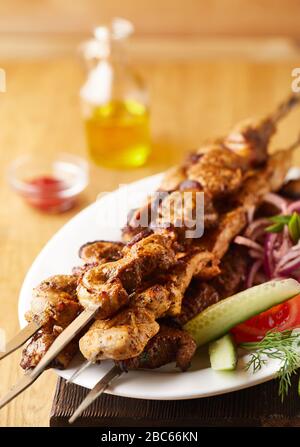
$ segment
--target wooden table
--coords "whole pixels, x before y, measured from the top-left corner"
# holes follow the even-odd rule
[[[85,76],[78,60],[74,58],[53,58],[44,60],[10,61],[0,63],[7,73],[7,93],[0,93],[0,164],[1,168],[0,209],[0,235],[2,259],[0,273],[0,327],[5,329],[9,338],[18,331],[17,307],[19,290],[27,270],[45,243],[79,208],[68,213],[56,216],[43,215],[29,208],[8,187],[5,171],[12,160],[24,153],[67,151],[85,155],[85,144],[77,94]],[[239,61],[229,61],[211,62],[199,59],[180,61],[141,62],[137,67],[147,80],[152,96],[152,121],[154,152],[149,164],[143,169],[124,172],[110,171],[92,167],[90,183],[82,199],[81,207],[91,203],[100,191],[109,191],[117,187],[119,183],[129,182],[159,171],[181,158],[184,151],[194,148],[207,138],[223,134],[235,122],[248,116],[264,114],[272,110],[274,106],[290,92],[292,67],[297,66],[297,61],[280,61],[264,64]],[[49,422],[49,416],[56,380],[54,373],[49,370],[30,388],[0,412],[0,426],[46,426]],[[18,365],[20,356],[19,352],[0,362],[0,396],[23,374]],[[274,147],[283,147],[291,142],[300,130],[300,111],[293,114],[281,127],[278,136],[274,141]]]

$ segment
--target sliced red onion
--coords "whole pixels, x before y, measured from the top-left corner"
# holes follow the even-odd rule
[[[300,211],[300,200],[296,201],[295,201],[290,204],[289,205],[287,209],[287,214],[291,214],[295,211]]]
[[[269,220],[266,218],[255,219],[251,218],[248,226],[244,234],[235,238],[234,242],[249,248],[249,255],[254,261],[250,269],[246,283],[247,287],[251,287],[255,280],[265,280],[274,278],[293,277],[300,280],[300,240],[295,246],[290,237],[287,225],[283,226],[283,231],[279,233],[269,233],[264,230],[269,224]],[[300,212],[300,200],[288,205],[288,201],[276,194],[270,193],[265,196],[265,202],[271,203],[279,209],[283,215],[290,214],[296,210]]]
[[[252,239],[256,239],[255,235],[258,229],[263,233],[266,226],[270,225],[270,221],[268,219],[264,218],[260,218],[252,222],[247,228],[245,232],[245,236],[250,238]]]
[[[246,283],[246,287],[249,288],[253,285],[255,277],[258,271],[261,267],[263,263],[263,261],[261,260],[256,260],[252,265],[249,272]]]
[[[276,267],[276,270],[278,270],[282,267],[285,266],[286,263],[300,256],[300,248],[299,248],[296,250],[291,249],[281,258]]]
[[[297,258],[291,261],[285,265],[282,269],[278,270],[278,273],[282,275],[288,275],[292,273],[294,271],[300,268],[300,257],[297,257]]]
[[[283,214],[286,214],[287,210],[287,202],[285,199],[278,195],[273,193],[269,193],[264,197],[264,201],[272,204],[282,211]]]
[[[250,239],[243,236],[237,236],[236,238],[235,236],[234,242],[240,245],[243,245],[253,249],[259,252],[263,253],[263,248],[257,243]]]
[[[287,227],[283,228],[283,232],[274,234],[274,241],[272,251],[272,255],[274,262],[274,268],[280,260],[285,256],[290,249],[291,249],[292,245]]]
[[[262,260],[264,255],[263,254],[263,253],[253,249],[250,249],[249,251],[249,255],[253,258],[257,259],[261,259]]]
[[[273,249],[276,239],[277,234],[273,233],[267,233],[265,238],[264,247],[264,263],[263,261],[264,270],[266,274],[269,279],[273,277],[272,276],[274,269]]]

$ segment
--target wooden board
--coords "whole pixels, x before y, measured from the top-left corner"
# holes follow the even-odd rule
[[[177,401],[155,401],[123,398],[109,395],[103,395],[88,408],[75,423],[76,426],[124,427],[195,426],[262,426],[266,427],[275,426],[300,426],[300,400],[297,394],[297,379],[295,375],[290,396],[282,403],[278,396],[278,383],[274,381],[241,391],[214,397],[201,399]],[[50,418],[50,426],[67,426],[69,418],[86,395],[88,390],[73,384],[67,384],[63,379],[59,379],[57,385]]]

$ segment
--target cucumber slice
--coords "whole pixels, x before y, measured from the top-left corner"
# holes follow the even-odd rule
[[[209,354],[210,358],[211,366],[213,370],[222,371],[230,371],[235,370],[237,363],[237,356],[236,347],[232,337],[230,334],[227,334],[215,341],[214,341],[209,344]]]
[[[231,328],[244,321],[270,308],[287,300],[300,293],[300,283],[293,279],[286,279],[282,280],[273,280],[246,290],[225,299],[209,307],[187,323],[184,327],[192,336],[196,342],[198,346],[203,345],[220,337],[227,333]]]

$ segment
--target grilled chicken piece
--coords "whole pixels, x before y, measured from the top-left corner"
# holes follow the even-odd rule
[[[96,320],[85,335],[80,339],[80,349],[83,355],[89,360],[94,361],[109,358],[113,358],[117,360],[129,358],[139,355],[143,350],[147,343],[159,330],[159,325],[155,320],[167,312],[171,304],[170,294],[167,288],[162,285],[156,284],[149,287],[144,291],[135,293],[130,302],[130,307],[119,312],[116,316],[109,320]]]
[[[145,290],[137,293],[131,298],[130,303],[130,308],[143,308],[152,313],[155,319],[165,315],[169,310],[172,303],[171,294],[167,287],[162,284],[156,284],[149,287]]]
[[[131,211],[127,224],[123,230],[122,234],[123,240],[129,241],[139,235],[143,235],[146,227],[153,231],[158,232],[165,228],[172,228],[173,232],[177,234],[177,238],[185,239],[188,235],[187,231],[195,231],[196,227],[195,223],[199,220],[200,211],[203,219],[204,227],[209,228],[215,226],[217,222],[218,215],[210,198],[210,193],[206,192],[206,199],[198,193],[203,193],[203,189],[199,182],[195,180],[185,180],[179,184],[177,190],[169,192],[160,192],[161,196],[148,201],[142,208]]]
[[[192,162],[186,169],[186,175],[189,180],[197,181],[202,186],[202,190],[209,193],[214,199],[237,192],[241,185],[243,180],[243,172],[245,169],[245,162],[244,158],[238,155],[229,149],[219,144],[200,148],[196,153],[193,159],[196,162]]]
[[[278,122],[288,114],[293,108],[299,104],[300,99],[299,95],[292,94],[287,100],[280,104],[272,114],[260,121],[248,120],[237,125],[224,140],[224,145],[236,153],[248,159],[250,163],[250,166],[259,166],[266,162],[268,158],[268,145],[272,136],[275,134]]]
[[[90,242],[85,244],[80,248],[79,253],[79,257],[87,264],[98,263],[102,263],[119,260],[123,256],[122,252],[124,245],[122,242],[104,241],[99,240],[99,241]]]
[[[99,263],[97,262],[93,262],[91,263],[86,263],[82,265],[73,267],[72,270],[72,274],[76,276],[78,279],[78,283],[80,279],[88,270],[89,270],[99,265]]]
[[[59,336],[63,329],[62,327],[56,326],[49,323],[36,333],[26,345],[22,352],[22,356],[20,365],[23,369],[28,370],[35,368],[46,353],[54,341]],[[65,369],[69,364],[78,351],[78,337],[76,337],[63,349],[49,366],[49,368]]]
[[[185,292],[192,279],[194,273],[198,268],[201,269],[201,265],[207,265],[209,257],[207,251],[199,251],[189,255],[185,258],[181,259],[177,266],[173,270],[169,275],[169,280],[166,286],[170,292],[171,302],[170,308],[166,314],[169,316],[174,316],[178,315],[181,311],[182,300]]]
[[[77,282],[76,276],[72,275],[55,275],[41,282],[33,291],[33,298],[31,304],[31,309],[25,316],[28,322],[35,321],[43,326],[30,340],[25,347],[22,353],[21,367],[25,369],[30,369],[35,367],[57,337],[79,314],[82,310],[81,306],[78,302],[76,294]],[[65,368],[70,361],[78,350],[78,338],[66,346],[51,365],[51,367]]]
[[[73,275],[55,275],[41,282],[40,285],[33,290],[33,297],[31,303],[31,310],[25,314],[25,317],[28,322],[35,321],[39,324],[43,325],[49,323],[49,321],[55,322],[57,326],[65,327],[78,315],[82,308],[78,301],[76,293],[77,283],[77,278]]]
[[[109,320],[96,320],[86,334],[81,338],[79,343],[80,349],[85,358],[93,362],[98,360],[109,359],[113,358],[117,360],[125,359],[139,355],[143,350],[148,341],[159,331],[159,324],[155,321],[155,317],[153,313],[141,307],[137,307],[121,311],[118,315]]]
[[[130,300],[130,307],[125,309],[109,320],[96,320],[85,335],[80,339],[80,349],[82,353],[88,360],[95,361],[109,358],[117,360],[121,360],[137,356],[141,353],[150,339],[158,332],[159,326],[155,320],[160,317],[176,315],[180,313],[182,300],[184,293],[190,282],[196,267],[204,258],[207,255],[197,252],[188,257],[185,261],[182,260],[174,267],[172,272],[165,274],[163,278],[157,278],[158,283],[141,292],[135,293]]]
[[[129,247],[124,247],[124,256],[118,261],[103,264],[88,270],[80,280],[77,290],[79,300],[83,307],[95,309],[99,307],[97,318],[105,319],[116,313],[120,308],[125,306],[129,301],[129,295],[135,291],[142,283],[145,280],[156,271],[165,271],[175,264],[176,260],[174,252],[171,247],[171,240],[167,237],[156,235],[151,235]]]
[[[183,325],[188,321],[193,318],[208,307],[214,304],[220,300],[230,296],[238,292],[244,288],[248,263],[247,254],[241,247],[232,246],[222,260],[220,267],[221,273],[209,281],[205,282],[197,279],[193,279],[185,294],[182,303],[181,313],[175,319],[176,323]]]
[[[176,361],[176,365],[183,371],[185,371],[189,368],[197,347],[195,342],[191,336],[184,330],[168,326],[164,324],[160,328],[159,332],[149,341],[144,350],[139,356],[127,359],[116,363],[124,370],[137,369],[154,369],[169,363]]]

